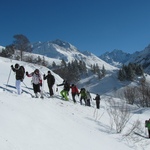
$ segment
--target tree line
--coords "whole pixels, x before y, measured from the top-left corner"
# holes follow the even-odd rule
[[[130,80],[128,81],[133,81],[136,76],[143,76],[144,73],[143,68],[140,64],[134,63],[130,63],[127,65],[123,65],[121,69],[119,70],[118,75],[118,79],[121,81]]]

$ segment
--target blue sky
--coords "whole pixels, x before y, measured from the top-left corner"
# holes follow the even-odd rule
[[[26,36],[31,43],[39,41],[45,42],[46,41],[52,41],[56,39],[60,39],[70,43],[76,47],[81,51],[87,50],[99,56],[101,54],[107,51],[111,51],[115,49],[120,49],[126,52],[131,53],[143,50],[146,46],[150,44],[150,0],[25,0],[1,0],[0,5],[0,45],[5,46],[10,44],[14,41],[13,36],[16,34],[22,34]]]

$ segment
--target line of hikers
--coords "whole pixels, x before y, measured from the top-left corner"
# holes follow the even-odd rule
[[[25,75],[26,74],[27,77],[32,77],[32,80],[31,81],[33,86],[33,90],[35,94],[35,97],[38,98],[38,93],[40,93],[40,97],[43,98],[44,98],[43,95],[43,91],[41,90],[42,84],[42,76],[39,70],[40,69],[36,69],[32,72],[30,73],[29,74],[27,70],[25,73],[25,68],[24,67],[19,65],[20,64],[15,64],[15,66],[11,65],[11,69],[16,73],[16,87],[18,95],[20,95],[22,92],[21,86],[21,82],[23,82]],[[55,83],[55,79],[53,75],[52,75],[50,71],[48,71],[46,76],[44,73],[43,78],[45,80],[47,80],[48,87],[50,95],[51,96],[55,95],[54,94],[53,90],[53,86]]]
[[[21,82],[23,82],[26,73],[27,78],[28,77],[32,77],[32,79],[31,81],[33,86],[33,90],[35,94],[35,97],[38,98],[38,93],[40,93],[40,97],[43,98],[43,91],[41,90],[42,84],[42,76],[39,70],[40,69],[35,69],[33,72],[29,73],[27,72],[29,71],[25,71],[25,68],[17,63],[16,62],[15,66],[11,65],[11,69],[16,73],[16,85],[17,93],[20,95],[22,92],[21,86]],[[63,83],[59,84],[56,85],[59,86],[63,86],[63,90],[60,93],[63,99],[64,98],[65,100],[69,100],[68,97],[70,89],[71,89],[71,93],[72,97],[74,103],[76,103],[76,98],[75,100],[76,95],[80,96],[80,104],[83,105],[82,99],[84,102],[85,106],[91,106],[91,102],[92,98],[88,90],[87,92],[85,88],[81,88],[80,92],[75,84],[70,85],[67,81],[68,80],[64,80]],[[48,71],[46,76],[44,73],[43,77],[43,80],[47,80],[47,83],[49,91],[50,97],[54,96],[53,87],[55,83],[55,77],[50,73],[52,72]],[[93,100],[97,101],[96,102],[96,106],[98,110],[100,107],[100,96],[98,93],[95,98]]]
[[[19,66],[19,64],[15,64],[15,66],[11,65],[11,69],[16,73],[16,85],[17,93],[20,95],[22,92],[21,86],[21,82],[23,82],[25,73],[26,75],[28,77],[32,77],[32,81],[33,89],[34,92],[36,97],[38,97],[38,93],[40,93],[42,99],[43,97],[43,93],[41,89],[42,83],[42,77],[39,70],[37,69],[30,73],[28,73],[28,71],[25,72],[25,68],[23,66]],[[72,84],[70,87],[70,85],[65,79],[62,84],[57,84],[57,86],[64,86],[63,90],[60,93],[63,99],[68,100],[69,90],[71,89],[72,98],[74,103],[76,103],[76,98],[75,100],[76,95],[80,96],[80,104],[83,105],[82,99],[84,102],[85,106],[91,106],[90,101],[91,103],[91,96],[89,92],[90,91],[86,91],[85,88],[81,88],[80,93],[76,85]],[[53,96],[54,94],[53,90],[53,86],[55,83],[55,79],[53,75],[52,75],[50,71],[48,71],[46,76],[44,73],[43,78],[45,80],[47,80],[47,83],[49,91],[50,96]],[[96,108],[99,109],[100,107],[100,95],[98,94],[97,93],[95,98],[92,99],[95,100],[96,102]],[[148,130],[148,136],[150,139],[150,119],[145,121],[145,126]]]
[[[71,89],[71,93],[72,97],[74,103],[76,103],[76,99],[75,98],[77,94],[79,96],[80,94],[80,104],[83,105],[82,99],[83,100],[84,100],[85,107],[86,106],[91,106],[91,102],[92,98],[89,91],[85,91],[87,90],[85,88],[81,88],[80,93],[76,85],[74,84],[73,83],[70,87],[70,84],[66,81],[68,80],[64,80],[62,84],[57,84],[57,86],[64,86],[63,90],[60,92],[61,96],[66,100],[68,100],[68,97],[70,89]],[[98,110],[100,107],[100,96],[98,93],[95,98],[92,100],[96,100],[96,106]]]

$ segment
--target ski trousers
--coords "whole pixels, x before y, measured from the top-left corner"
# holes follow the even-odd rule
[[[53,96],[54,94],[53,89],[53,85],[48,85],[50,96]]]
[[[16,80],[16,85],[17,93],[19,96],[22,92],[21,85],[21,81],[20,80]]]
[[[64,90],[63,89],[60,93],[64,99],[65,98],[67,101],[68,99],[67,94],[68,96],[68,91]]]

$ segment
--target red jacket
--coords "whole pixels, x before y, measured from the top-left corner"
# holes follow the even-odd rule
[[[78,88],[75,86],[71,86],[71,92],[74,94],[79,94]]]

